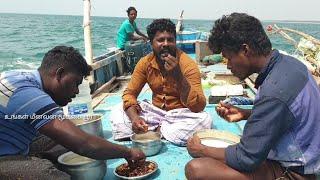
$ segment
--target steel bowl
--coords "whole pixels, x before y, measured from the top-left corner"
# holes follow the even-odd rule
[[[101,118],[102,116],[97,114],[95,115],[87,116],[81,117],[81,116],[74,118],[70,118],[71,121],[78,127],[84,131],[90,134],[104,138],[103,133]]]
[[[158,169],[158,164],[156,162],[152,161],[147,160],[149,161],[147,162],[151,162],[154,163],[156,167],[155,168],[153,171],[146,174],[140,176],[136,176],[132,177],[122,176],[118,174],[117,175],[116,169],[122,165],[124,164],[122,164],[116,167],[114,171],[113,170],[114,175],[121,179],[132,180],[137,180],[144,179],[150,176],[155,173]]]
[[[58,159],[59,166],[62,171],[64,171],[70,175],[72,180],[89,180],[87,179],[94,180],[100,180],[104,178],[106,171],[106,165],[105,161],[101,160],[96,160],[81,156],[75,153],[70,151],[59,156]]]
[[[161,140],[162,136],[159,132],[148,131],[147,133],[140,134],[136,134],[132,135],[130,139],[131,139],[132,143],[132,147],[141,149],[145,154],[147,156],[151,156],[155,155],[159,153],[163,145]]]

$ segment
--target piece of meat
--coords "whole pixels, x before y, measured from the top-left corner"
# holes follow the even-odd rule
[[[140,164],[137,164],[137,166],[129,166],[129,164],[127,163],[121,165],[116,168],[116,173],[119,175],[129,177],[141,176],[151,172],[155,170],[156,166],[154,163],[147,161],[144,162]]]

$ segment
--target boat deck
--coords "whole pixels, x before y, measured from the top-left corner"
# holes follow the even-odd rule
[[[178,180],[185,179],[184,170],[184,165],[193,158],[188,154],[186,147],[180,147],[173,144],[165,140],[163,140],[164,145],[160,153],[152,157],[148,157],[149,160],[152,160],[158,163],[159,169],[157,173],[153,175],[150,179],[165,179],[169,177],[173,180],[175,179]],[[110,121],[108,120],[112,106],[122,101],[120,95],[113,95],[106,98],[102,104],[98,106],[95,112],[104,114],[102,119],[104,136],[107,139],[114,142],[112,138]],[[236,134],[241,135],[245,121],[238,123],[229,123],[224,120],[218,116],[215,110],[215,105],[206,105],[205,111],[209,112],[213,120],[212,129],[224,130]],[[126,161],[123,159],[116,159],[112,160],[107,160],[107,173],[104,179],[108,179],[109,180],[113,179],[117,179],[113,172],[116,167]],[[131,147],[131,141],[123,141],[116,143],[124,145]],[[243,106],[249,108],[252,106]]]
[[[146,158],[149,160],[155,161],[158,165],[158,171],[147,179],[168,179],[169,177],[173,180],[181,180],[185,179],[184,168],[187,162],[193,158],[188,154],[186,147],[182,147],[174,145],[166,140],[163,140],[164,145],[160,153],[154,156]],[[111,126],[109,119],[111,109],[116,105],[122,102],[121,95],[122,97],[122,92],[120,91],[117,93],[108,94],[108,95],[95,109],[95,113],[103,114],[102,120],[104,136],[107,140],[131,147],[131,141],[123,141],[119,142],[112,139]],[[205,111],[209,113],[213,120],[212,129],[224,130],[241,136],[245,121],[237,123],[229,123],[218,116],[215,110],[216,104],[207,104]],[[106,175],[103,179],[110,180],[117,179],[113,172],[117,166],[125,162],[125,159],[116,159],[112,160],[107,160],[107,170]],[[151,100],[152,94],[151,90],[146,86],[142,91],[139,96],[139,100],[147,99]],[[201,71],[222,71],[226,69],[223,65],[217,65],[215,66],[207,67]],[[207,98],[210,93],[210,89],[204,89]],[[241,106],[244,108],[250,108],[253,106]]]

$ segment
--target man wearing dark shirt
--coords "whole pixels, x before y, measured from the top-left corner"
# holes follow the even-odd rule
[[[201,144],[200,139],[196,136],[188,140],[188,150],[190,155],[195,158],[186,165],[186,175],[188,179],[296,179],[315,179],[315,174],[320,173],[320,133],[317,129],[320,125],[320,92],[312,76],[304,65],[295,58],[281,54],[277,50],[273,50],[270,41],[258,19],[249,15],[240,13],[233,13],[216,21],[209,39],[209,44],[214,53],[220,53],[229,60],[227,66],[233,74],[243,80],[253,73],[259,73],[255,83],[258,90],[252,110],[244,110],[228,104],[220,103],[216,109],[218,114],[229,122],[236,122],[248,118],[240,143],[223,148],[208,147]]]

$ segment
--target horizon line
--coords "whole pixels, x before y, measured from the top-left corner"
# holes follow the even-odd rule
[[[276,22],[307,22],[320,23],[320,20],[299,20],[281,19],[258,19],[263,22],[265,21],[268,22],[268,21],[271,22],[275,21]],[[82,16],[84,15],[66,14],[56,14],[38,13],[25,13],[7,12],[0,12],[0,14],[15,14],[20,15],[18,14],[25,15],[47,15],[64,16]],[[111,16],[95,15],[91,15],[91,17],[103,17],[120,18],[127,18],[127,16]],[[217,20],[215,19],[200,19],[196,18],[192,19],[188,18],[184,18],[183,20],[206,20],[208,21],[213,20]],[[156,17],[140,17],[137,19],[156,19]],[[173,19],[177,20],[179,18],[171,18],[169,19]]]

